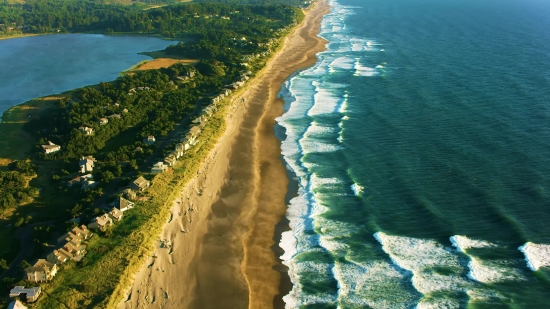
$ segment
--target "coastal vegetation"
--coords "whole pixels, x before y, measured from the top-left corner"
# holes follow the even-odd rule
[[[10,146],[0,150],[0,161],[11,162],[0,169],[0,211],[4,228],[1,235],[6,241],[0,252],[2,289],[10,288],[21,279],[21,265],[44,256],[54,248],[58,237],[78,224],[86,224],[103,213],[110,203],[119,197],[130,182],[140,176],[153,181],[146,193],[139,192],[134,207],[122,221],[87,241],[87,255],[78,262],[70,261],[62,265],[59,273],[52,281],[42,284],[43,296],[31,308],[111,308],[121,300],[132,276],[146,258],[156,235],[168,217],[171,202],[179,191],[197,172],[204,158],[214,146],[225,129],[225,111],[229,102],[220,98],[218,94],[237,88],[263,67],[291,26],[304,18],[300,9],[285,5],[274,5],[265,1],[224,1],[220,3],[191,3],[144,10],[134,6],[127,7],[107,5],[99,1],[71,1],[29,0],[21,4],[0,4],[0,31],[37,34],[63,32],[125,32],[189,38],[184,42],[173,45],[160,53],[167,58],[196,60],[178,61],[170,66],[132,71],[121,76],[117,80],[75,90],[42,100],[37,99],[6,111],[0,125],[0,143]],[[213,102],[218,102],[214,113],[202,130],[199,144],[186,151],[168,173],[150,174],[151,165],[167,155],[179,134],[184,134],[192,118]],[[23,261],[15,256],[20,249],[15,237],[17,231],[32,234],[32,244]],[[89,176],[96,182],[94,186],[83,185],[79,160],[92,157],[95,164]],[[7,24],[24,25],[18,30],[7,30]],[[150,137],[156,137],[156,143],[147,143]],[[25,140],[24,145],[17,146],[17,140]],[[44,151],[56,147],[55,151]]]

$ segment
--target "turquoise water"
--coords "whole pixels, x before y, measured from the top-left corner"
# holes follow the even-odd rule
[[[283,234],[281,244],[294,288],[284,299],[289,308],[550,308],[550,110],[550,2],[533,0],[478,1],[390,0],[331,0],[332,10],[323,21],[321,35],[330,42],[314,67],[298,73],[287,81],[281,95],[286,101],[286,113],[277,120],[288,135],[282,144],[284,158],[301,184],[299,195],[290,202],[287,214],[292,230]]]
[[[133,36],[108,36],[92,34],[62,34],[43,36],[29,37],[5,40],[0,40],[0,115],[10,107],[40,96],[58,93],[104,81],[110,81],[116,79],[120,73],[141,61],[152,58],[136,53],[163,49],[173,42],[151,37]]]

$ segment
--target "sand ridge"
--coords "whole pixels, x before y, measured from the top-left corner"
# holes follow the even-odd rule
[[[189,182],[173,205],[171,217],[165,226],[159,240],[155,244],[154,253],[135,276],[135,281],[128,291],[128,298],[120,302],[119,309],[134,308],[265,308],[280,307],[275,300],[278,296],[282,269],[271,247],[275,245],[275,227],[286,212],[285,198],[288,182],[283,164],[280,158],[280,143],[274,135],[275,118],[282,114],[283,101],[276,97],[282,84],[291,74],[316,62],[315,54],[324,49],[325,41],[317,37],[322,16],[330,9],[325,1],[320,1],[308,13],[304,21],[285,41],[284,47],[268,64],[261,74],[248,85],[243,93],[233,98],[227,117],[227,130],[201,167],[195,178]]]

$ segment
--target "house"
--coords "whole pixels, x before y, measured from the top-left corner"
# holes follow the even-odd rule
[[[73,179],[68,182],[69,186],[72,186],[76,184],[83,184],[86,180],[90,180],[94,178],[93,177],[91,174],[87,174],[85,175],[79,176]]]
[[[33,282],[39,282],[50,281],[56,274],[58,269],[56,264],[51,263],[43,259],[39,259],[34,265],[25,269],[25,272],[27,276],[27,280]]]
[[[19,300],[15,300],[8,305],[7,309],[27,309]]]
[[[197,126],[193,126],[189,131],[189,133],[193,134],[191,135],[195,137],[197,136],[201,133],[201,129]]]
[[[176,150],[175,150],[171,152],[170,155],[171,156],[176,157],[174,158],[179,159],[181,156],[182,154],[183,153]]]
[[[66,255],[68,255],[71,259],[76,261],[80,261],[85,254],[87,253],[86,248],[82,243],[78,242],[78,243],[71,241],[66,243],[65,243],[62,248],[61,248],[57,251],[61,251]]]
[[[99,183],[100,182],[96,182],[91,179],[86,179],[82,181],[82,185],[81,190],[92,189],[96,187]]]
[[[154,144],[155,140],[155,137],[153,136],[149,136],[143,140],[149,147],[151,145]]]
[[[135,180],[130,184],[130,188],[136,191],[143,191],[147,189],[150,185],[150,181],[147,180],[143,177],[141,176]]]
[[[92,135],[94,131],[94,129],[89,127],[84,126],[80,126],[82,127],[79,127],[79,130],[83,132],[86,135]]]
[[[121,118],[121,115],[119,114],[114,114],[107,116],[107,118]]]
[[[158,162],[152,167],[151,172],[152,173],[161,173],[167,170],[168,168],[169,167],[162,162]]]
[[[91,156],[82,156],[79,162],[80,172],[80,173],[84,174],[89,173],[93,171],[94,163],[95,161],[96,163],[96,159]]]
[[[119,222],[122,218],[123,214],[121,210],[117,208],[113,208],[109,213],[109,215],[113,220],[115,222]]]
[[[187,72],[187,77],[192,78],[195,76],[195,71],[191,71]]]
[[[134,203],[127,200],[121,197],[118,198],[120,199],[118,199],[113,203],[112,204],[114,207],[122,212],[124,212],[134,207]]]
[[[106,118],[102,118],[98,121],[100,125],[104,125],[108,123],[108,119]]]
[[[126,108],[125,108],[121,111],[124,113],[128,113],[128,109]]]
[[[212,106],[209,106],[203,109],[203,114],[207,117],[211,117],[213,114],[215,110],[215,107],[211,105]]]
[[[32,287],[26,288],[23,286],[15,286],[14,288],[10,290],[10,292],[9,296],[13,298],[14,297],[20,297],[24,298],[27,302],[35,302],[41,293],[41,288],[39,287]]]
[[[61,148],[61,146],[57,145],[50,141],[47,142],[49,143],[45,145],[41,145],[41,146],[46,154],[53,153],[59,151]]]
[[[203,117],[201,114],[200,116],[196,118],[191,122],[194,124],[199,124],[203,121],[204,121]]]
[[[135,191],[132,191],[134,190],[128,188],[123,191],[123,196],[128,199],[131,200],[135,200],[137,196]]]
[[[176,157],[177,158],[179,158],[183,156],[184,152],[184,145],[180,144],[177,144],[173,153]]]
[[[177,160],[174,156],[170,155],[164,159],[164,162],[169,166],[174,166],[177,161]]]
[[[71,258],[70,254],[64,250],[53,250],[53,252],[49,254],[48,254],[47,258],[46,258],[48,262],[60,265],[70,260]]]
[[[104,215],[95,218],[94,221],[89,224],[88,223],[88,228],[93,229],[98,229],[102,231],[106,231],[104,230],[109,226],[113,224],[113,220],[112,219],[109,215],[105,214],[102,214]]]
[[[93,235],[93,233],[84,225],[83,225],[74,228],[66,234],[68,236],[72,238],[77,238],[77,237],[83,240],[86,240],[92,237]]]

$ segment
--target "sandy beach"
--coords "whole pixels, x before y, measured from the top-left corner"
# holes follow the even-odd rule
[[[128,297],[120,303],[119,308],[172,308],[176,309],[193,308],[279,308],[283,307],[280,288],[287,286],[286,270],[278,260],[274,251],[278,246],[279,229],[275,228],[284,216],[286,209],[285,197],[289,183],[281,157],[280,142],[274,135],[275,118],[283,113],[283,100],[276,98],[283,82],[294,72],[312,65],[317,61],[315,54],[325,49],[325,41],[317,37],[322,17],[330,10],[325,0],[321,0],[307,13],[306,18],[285,41],[283,48],[268,64],[261,74],[248,84],[242,93],[233,97],[227,116],[227,130],[203,164],[197,175],[184,189],[178,199],[174,201],[172,216],[155,245],[154,253],[135,276],[134,284],[128,289]]]

